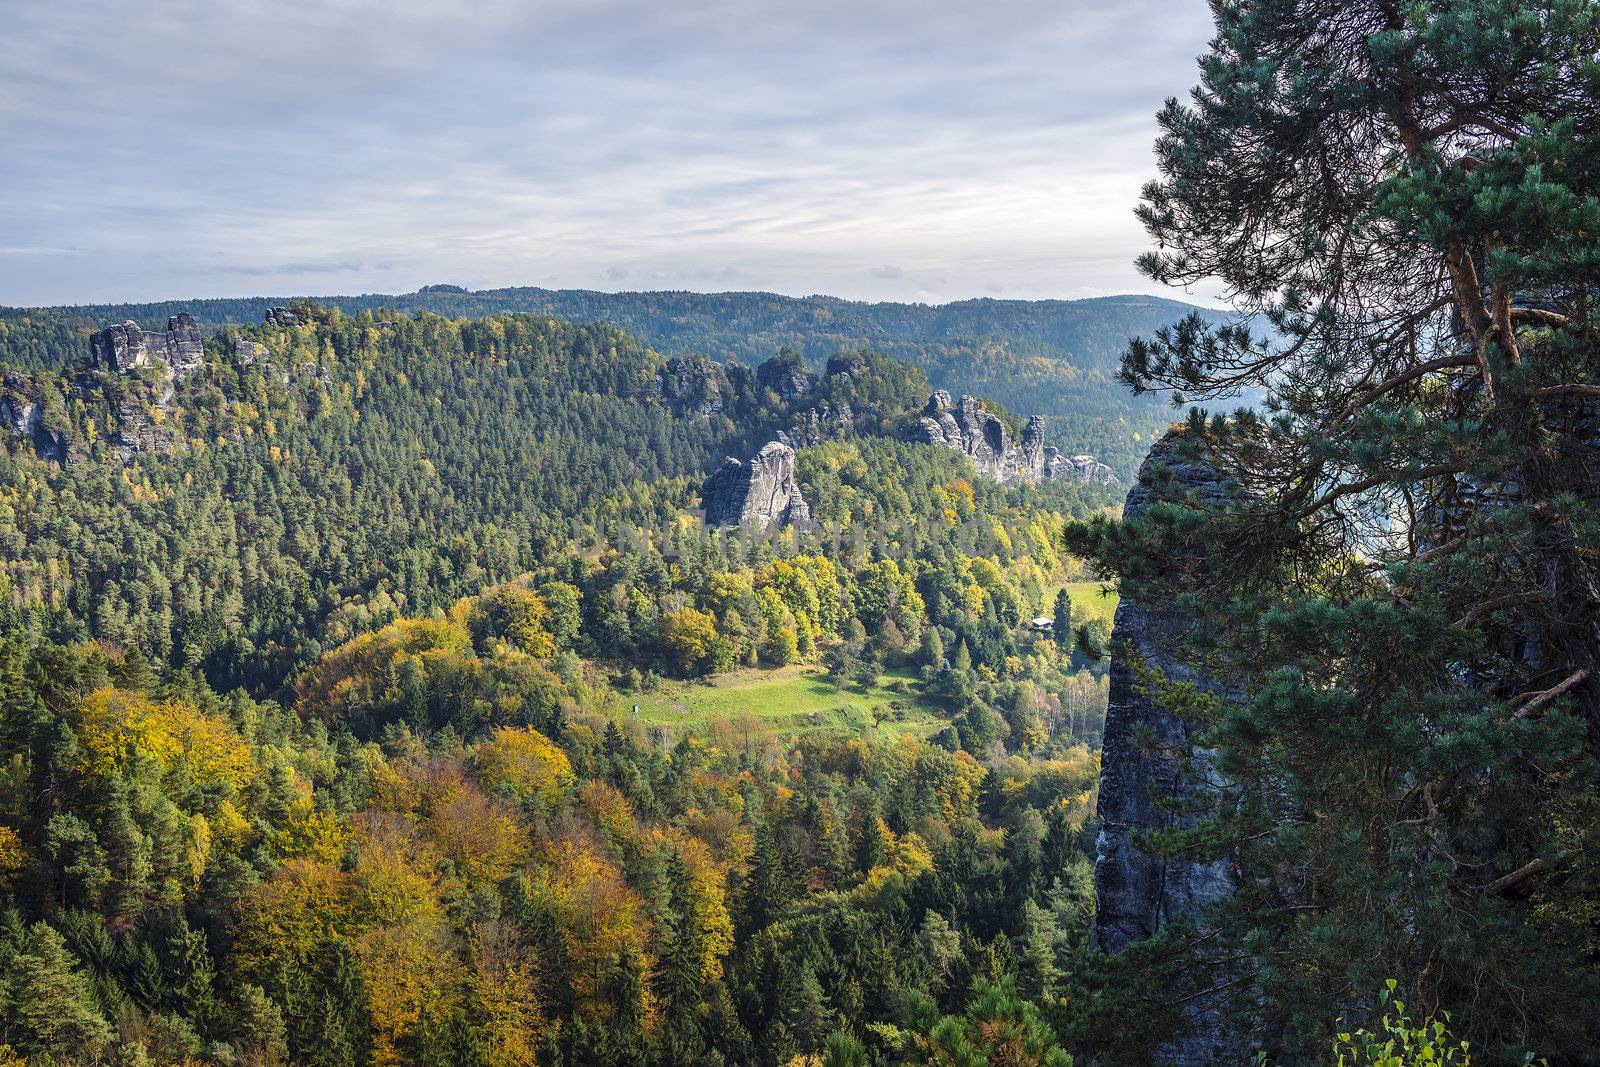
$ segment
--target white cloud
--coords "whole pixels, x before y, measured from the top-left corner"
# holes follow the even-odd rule
[[[1203,0],[1117,4],[1000,2],[655,3],[584,0],[558,3],[337,0],[330,2],[20,0],[0,90],[9,147],[0,167],[0,304],[225,294],[402,290],[444,278],[474,286],[526,284],[679,288],[759,288],[874,298],[954,299],[986,291],[1036,297],[1150,289],[1130,265],[1146,242],[1130,212],[1151,166],[1154,109],[1189,85],[1209,28]]]

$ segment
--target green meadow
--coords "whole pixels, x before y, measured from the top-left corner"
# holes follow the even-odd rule
[[[1119,599],[1115,584],[1096,580],[1064,583],[1072,602],[1074,626],[1096,618],[1102,619],[1110,628]]]
[[[886,670],[877,685],[865,690],[853,683],[838,687],[816,667],[794,666],[771,669],[746,669],[719,675],[708,682],[663,681],[652,691],[624,695],[623,704],[628,713],[637,704],[639,720],[648,725],[662,725],[699,730],[718,720],[762,719],[778,734],[789,735],[821,730],[859,733],[875,726],[922,735],[933,733],[946,719],[938,708],[920,697],[915,673],[908,669]]]

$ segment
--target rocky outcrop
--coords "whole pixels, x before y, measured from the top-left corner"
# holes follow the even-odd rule
[[[236,364],[240,366],[248,366],[260,363],[269,363],[269,350],[266,345],[240,337],[234,340],[234,356]]]
[[[1066,478],[1089,484],[1114,484],[1117,480],[1114,470],[1090,454],[1062,456],[1055,448],[1046,448],[1043,469],[1045,478]]]
[[[140,454],[150,452],[166,456],[173,451],[176,441],[174,430],[170,424],[152,416],[151,411],[132,396],[118,403],[116,429],[106,439],[111,449],[124,464],[132,463]],[[155,407],[165,411],[166,403],[158,403]]]
[[[868,364],[866,360],[861,354],[852,352],[842,352],[836,354],[828,359],[825,369],[825,377],[829,379],[848,379],[852,378],[868,369]]]
[[[1004,422],[984,409],[977,398],[963,395],[957,403],[947,391],[939,390],[933,393],[917,423],[908,434],[909,439],[945,447],[969,456],[981,473],[1003,482],[1026,480],[1022,456]]]
[[[802,358],[792,351],[784,350],[777,355],[760,364],[756,371],[757,382],[763,387],[772,390],[784,403],[793,403],[809,396],[815,389],[818,383],[817,377],[807,370]]]
[[[1029,418],[1022,435],[1020,445],[1020,468],[1030,480],[1037,480],[1047,476],[1047,461],[1056,450],[1045,446],[1046,430],[1044,416],[1034,415]]]
[[[1239,873],[1231,860],[1202,861],[1177,855],[1159,856],[1140,849],[1137,834],[1191,828],[1221,782],[1195,724],[1164,707],[1137,678],[1135,666],[1154,669],[1170,681],[1188,683],[1215,695],[1234,695],[1209,674],[1192,666],[1183,641],[1195,633],[1198,622],[1153,589],[1184,584],[1165,580],[1193,567],[1224,566],[1222,559],[1209,560],[1198,546],[1189,556],[1169,562],[1173,575],[1155,574],[1125,585],[1113,622],[1119,651],[1113,655],[1098,799],[1101,826],[1096,847],[1096,909],[1091,941],[1101,951],[1115,953],[1178,922],[1205,927],[1207,907],[1234,892]],[[1206,461],[1183,450],[1181,431],[1172,431],[1152,449],[1126,499],[1124,519],[1139,518],[1154,499],[1190,498],[1216,506],[1238,493]],[[1189,1001],[1187,1026],[1158,1059],[1185,1067],[1213,1063],[1242,1063],[1236,1051],[1229,1059],[1218,1004],[1204,995]]]
[[[66,431],[46,426],[43,401],[27,394],[28,384],[20,377],[8,375],[0,385],[4,390],[0,395],[0,424],[9,432],[27,440],[42,459],[64,464],[72,459],[72,439]]]
[[[150,366],[157,358],[170,367],[175,378],[184,376],[199,366],[203,359],[203,343],[198,325],[187,312],[169,317],[166,332],[146,331],[132,320],[110,326],[92,335],[91,345],[96,365],[102,369],[119,374],[126,374],[136,369]]]
[[[264,322],[268,325],[284,328],[297,326],[301,324],[300,315],[286,307],[268,307],[264,314]]]
[[[655,396],[677,416],[708,417],[722,412],[726,406],[729,389],[729,382],[723,367],[706,356],[694,356],[689,358],[673,357],[658,371]]]
[[[855,430],[857,413],[848,402],[823,400],[801,412],[795,417],[789,433],[803,445],[813,445],[829,439],[845,436]]]
[[[730,456],[705,482],[701,492],[707,524],[714,527],[751,526],[763,531],[788,526],[804,531],[812,527],[811,513],[795,479],[795,451],[789,444],[773,440],[747,463]]]
[[[946,390],[934,391],[917,422],[904,434],[908,440],[937,445],[965,454],[973,460],[979,472],[1004,483],[1029,483],[1052,478],[1069,478],[1080,482],[1109,484],[1117,481],[1114,472],[1091,455],[1062,457],[1056,449],[1045,444],[1045,420],[1040,414],[1030,417],[1019,439],[1014,439],[1004,420],[986,410],[977,398],[964,395],[956,402]]]
[[[144,331],[134,322],[130,320],[120,324],[115,324],[95,333],[90,339],[96,365],[102,368],[120,374],[149,365],[149,352],[144,340]]]

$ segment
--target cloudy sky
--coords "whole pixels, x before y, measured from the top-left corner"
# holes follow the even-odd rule
[[[1152,289],[1130,266],[1146,241],[1130,212],[1152,169],[1153,114],[1165,97],[1186,92],[1209,33],[1204,0],[812,0],[802,3],[696,0],[9,0],[0,80],[0,305],[211,296],[403,292],[431,282],[614,289],[751,289],[935,302],[972,296],[1077,297]]]

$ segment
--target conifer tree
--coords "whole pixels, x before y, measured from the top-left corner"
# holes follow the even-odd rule
[[[1052,635],[1057,645],[1063,650],[1069,650],[1073,640],[1071,600],[1067,590],[1063,589],[1057,593],[1054,603],[1052,622]]]
[[[1222,982],[1242,1014],[1291,1059],[1308,1056],[1354,991],[1400,975],[1410,1001],[1451,1010],[1481,1047],[1560,1054],[1594,1045],[1600,979],[1592,952],[1599,871],[1582,844],[1598,832],[1594,746],[1600,735],[1600,544],[1594,511],[1600,363],[1594,296],[1600,277],[1600,6],[1586,0],[1213,0],[1217,29],[1192,98],[1160,113],[1159,179],[1146,187],[1140,217],[1160,247],[1140,261],[1149,277],[1172,285],[1219,282],[1243,317],[1216,329],[1194,317],[1128,349],[1121,373],[1128,384],[1208,403],[1256,390],[1266,410],[1191,421],[1178,441],[1242,488],[1239,501],[1208,511],[1180,500],[1151,507],[1140,521],[1089,534],[1082,544],[1136,585],[1153,573],[1145,564],[1200,547],[1202,562],[1145,593],[1190,604],[1202,621],[1184,658],[1231,676],[1239,700],[1186,702],[1234,785],[1218,794],[1217,818],[1200,833],[1145,843],[1154,849],[1237,855],[1248,885],[1217,918],[1223,934],[1190,960],[1203,973],[1229,958],[1251,961]]]
[[[4,962],[3,974],[6,997],[6,1018],[12,1022],[0,1039],[25,1056],[54,1060],[93,1059],[113,1037],[112,1029],[97,1008],[88,979],[82,974],[59,933],[45,923],[35,923]]]

